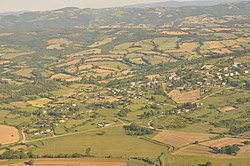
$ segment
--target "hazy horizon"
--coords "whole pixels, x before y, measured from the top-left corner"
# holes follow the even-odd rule
[[[170,1],[168,0],[93,0],[89,1],[85,0],[76,0],[72,1],[68,0],[21,0],[7,0],[9,1],[4,0],[0,0],[0,12],[21,11],[29,10],[30,11],[37,11],[52,10],[67,7],[91,8],[99,8],[112,7],[130,5],[141,3],[161,2],[166,1]],[[182,1],[188,1],[186,0],[179,0]]]

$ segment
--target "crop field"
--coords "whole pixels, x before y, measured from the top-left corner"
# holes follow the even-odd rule
[[[197,145],[189,145],[191,146],[184,147],[180,149],[173,153],[176,155],[183,155],[198,156],[212,156],[212,153],[211,153],[209,148],[205,146]]]
[[[178,90],[174,90],[172,91],[168,94],[170,98],[171,97],[176,103],[183,103],[192,102],[198,99],[199,99],[200,95],[200,90],[195,90],[187,92],[181,92]]]
[[[33,165],[36,166],[53,166],[57,165],[64,166],[73,166],[71,165],[78,166],[126,166],[127,162],[127,160],[123,159],[119,159],[97,158],[81,158],[77,159],[73,158],[57,159],[46,158],[42,159],[35,159]],[[20,162],[17,161],[16,164],[14,161],[14,164],[10,164],[10,166],[24,166],[29,165],[25,163],[28,161]],[[3,165],[5,163],[8,163],[7,159],[6,161],[2,161]],[[0,165],[2,165],[1,162]]]
[[[219,110],[223,113],[237,109],[236,108],[231,106],[227,106],[227,107],[222,108]]]
[[[244,145],[244,146],[240,148],[240,150],[237,155],[237,156],[242,157],[249,157],[250,153],[250,145]]]
[[[29,105],[28,104],[27,102],[19,101],[18,102],[14,102],[10,103],[12,106],[20,108],[25,108]]]
[[[207,140],[212,137],[214,136],[211,134],[196,133],[188,132],[169,131],[167,131],[159,133],[157,136],[156,135],[153,139],[166,144],[169,144],[177,148],[190,144],[191,144],[196,141],[202,141]]]
[[[102,50],[98,48],[92,48],[94,49],[85,50],[70,54],[70,57],[83,57],[85,55],[89,55],[100,54]]]
[[[201,145],[208,146],[219,147],[223,147],[229,145],[240,144],[244,144],[242,143],[248,139],[234,138],[220,138],[222,139],[218,139],[204,142],[200,143]]]
[[[0,144],[4,145],[5,144],[9,144],[17,142],[19,139],[19,134],[18,129],[17,129],[14,127],[4,125],[0,125]]]
[[[13,73],[17,74],[16,75],[28,78],[30,78],[34,77],[32,73],[33,69],[31,68],[24,68],[20,70],[19,70]]]
[[[60,50],[65,48],[61,45],[68,45],[72,43],[72,41],[67,40],[69,39],[63,38],[59,38],[61,39],[52,39],[47,41],[47,43],[50,45],[46,48],[49,49],[55,49]]]
[[[45,105],[51,101],[50,99],[46,98],[42,98],[40,99],[39,99],[31,101],[27,101],[28,103],[35,107],[45,107]]]
[[[213,165],[218,166],[228,166],[230,162],[231,163],[236,166],[240,165],[241,166],[246,166],[250,165],[248,164],[250,160],[247,157],[243,158],[232,157],[228,156],[218,157],[197,156],[185,155],[169,155],[165,158],[165,162],[164,163],[169,166],[192,166],[200,164],[204,164],[208,161],[210,161]]]
[[[24,52],[12,53],[4,54],[0,55],[1,58],[6,59],[11,59],[16,58],[20,56],[33,54],[35,52],[33,51],[29,52]]]
[[[52,76],[51,77],[50,79],[52,80],[53,79],[66,79],[71,77],[71,75],[63,74],[56,74]]]

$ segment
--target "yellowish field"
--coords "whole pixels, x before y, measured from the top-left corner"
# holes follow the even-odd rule
[[[235,110],[237,108],[230,106],[220,109],[220,112],[224,113],[232,110]]]
[[[86,59],[85,62],[89,62],[102,61],[111,61],[114,59],[108,58],[97,57],[95,58]]]
[[[1,58],[6,59],[12,59],[18,57],[18,56],[29,55],[34,53],[34,51],[30,51],[32,52],[26,52],[12,53],[4,54],[0,55]]]
[[[17,129],[14,127],[4,125],[0,125],[0,144],[5,145],[5,144],[9,144],[17,142],[19,139],[19,134],[18,129]]]
[[[10,61],[2,60],[0,60],[0,65],[6,65],[10,63]]]
[[[15,74],[23,77],[30,78],[34,77],[32,73],[33,69],[34,68],[24,68],[20,70],[19,70],[13,73],[15,73]]]
[[[207,69],[210,70],[215,66],[213,65],[205,65],[201,68],[203,69]]]
[[[80,72],[81,70],[90,69],[94,66],[91,64],[84,64],[80,66],[79,67]]]
[[[69,78],[64,81],[68,82],[81,81],[83,79],[80,77],[71,77],[73,78]]]
[[[208,146],[217,147],[223,147],[228,145],[241,144],[243,144],[241,143],[245,141],[248,139],[234,138],[220,138],[222,139],[218,139],[204,142],[200,143],[202,145],[206,146],[210,147]]]
[[[13,35],[15,33],[0,33],[0,37]]]
[[[72,60],[66,63],[67,66],[72,65],[78,64],[81,60],[82,59],[76,59]]]
[[[28,106],[28,103],[23,101],[19,101],[15,102],[12,102],[10,103],[11,105],[16,107],[19,108],[24,108]]]
[[[127,162],[127,160],[123,159],[118,159],[100,158],[45,158],[41,159],[35,159],[34,166],[56,166],[54,165],[63,166],[126,166]],[[27,161],[14,164],[10,164],[10,166],[25,166],[29,165],[24,163],[28,161],[27,159]]]
[[[245,158],[249,158],[250,152],[250,145],[247,145],[241,146],[239,152],[238,151],[237,156],[235,156],[224,154],[216,154],[212,153],[210,148],[202,145],[197,144],[199,145],[192,145],[185,147],[182,148],[173,153],[173,155],[177,155],[194,156],[212,157],[215,158],[224,158],[225,160],[231,158],[240,158],[238,159]]]
[[[18,150],[24,150],[28,149],[28,147],[24,145],[18,145],[16,146],[10,148],[10,149],[15,151]]]
[[[50,99],[46,98],[42,98],[40,99],[39,99],[31,101],[27,101],[28,103],[35,107],[41,107],[41,108],[45,106],[45,105],[51,101]]]
[[[162,34],[173,35],[182,35],[189,34],[187,32],[177,31],[172,31],[168,30],[166,31],[162,31]]]
[[[77,57],[79,56],[84,57],[82,56],[87,55],[100,54],[102,50],[97,48],[95,48],[93,49],[85,50],[71,54],[69,55],[72,57]]]
[[[69,39],[64,38],[60,38],[58,39],[52,39],[47,41],[47,43],[50,45],[46,48],[49,49],[57,49],[60,50],[65,48],[61,46],[62,44],[67,45],[71,44],[73,42],[68,40]]]
[[[64,70],[67,72],[71,74],[72,74],[76,73],[78,69],[77,66],[73,65],[69,66]]]
[[[162,132],[155,136],[153,139],[166,144],[169,144],[177,148],[190,144],[196,141],[202,141],[207,140],[215,135],[211,134],[199,133],[190,132],[186,132],[172,131],[164,131],[166,132]]]
[[[56,75],[52,75],[50,79],[50,80],[57,79],[67,79],[73,77],[71,75],[63,74],[54,74]]]
[[[174,90],[172,91],[168,94],[172,99],[173,100],[177,103],[184,103],[196,101],[198,98],[199,100],[200,94],[200,90],[195,90],[183,93],[182,93],[178,90]]]
[[[191,145],[187,147],[184,147],[175,152],[174,153],[174,154],[179,155],[184,155],[199,156],[210,156],[211,154],[211,152],[209,152],[210,150],[208,147],[199,145]]]
[[[237,156],[244,157],[248,157],[249,159],[250,153],[250,145],[245,145],[242,147],[240,147],[240,151],[238,152]]]

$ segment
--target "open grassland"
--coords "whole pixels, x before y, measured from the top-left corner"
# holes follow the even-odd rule
[[[69,136],[60,137],[46,140],[43,140],[43,145],[39,142],[35,143],[40,147],[34,149],[34,153],[41,155],[50,154],[68,153],[71,154],[77,152],[81,153],[87,148],[91,148],[91,154],[95,156],[102,157],[110,155],[113,157],[121,157],[125,158],[130,157],[148,157],[152,159],[155,159],[167,148],[162,146],[151,143],[133,136],[126,136],[123,131],[122,127],[113,127],[108,129],[103,129],[103,131],[106,132],[103,136],[96,135],[96,132],[90,132],[77,134]]]
[[[98,47],[112,42],[115,38],[106,38],[100,41],[98,41],[87,47],[91,48]]]
[[[199,99],[200,95],[200,90],[195,90],[187,92],[183,92],[183,93],[178,90],[174,90],[172,91],[168,94],[170,98],[171,97],[176,103],[183,103],[192,102],[198,99]]]
[[[4,125],[0,125],[0,144],[9,144],[17,142],[19,139],[19,134],[18,129],[17,129],[14,127]]]
[[[212,137],[214,136],[211,134],[196,133],[192,132],[186,132],[170,131],[160,132],[157,136],[156,135],[153,139],[166,144],[169,144],[177,148],[190,144],[196,141],[200,141],[207,140]]]
[[[180,39],[176,37],[170,37],[168,38],[155,38],[153,41],[158,47],[159,50],[163,50],[164,51],[176,49],[177,44],[175,43]]]

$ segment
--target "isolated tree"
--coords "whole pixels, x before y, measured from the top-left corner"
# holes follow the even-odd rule
[[[87,156],[91,156],[91,148],[87,148],[85,152],[86,157]]]
[[[212,164],[209,160],[208,162],[206,162],[205,166],[212,166]]]
[[[28,164],[31,166],[35,165],[34,164],[34,159],[30,159],[32,160],[28,161]]]

